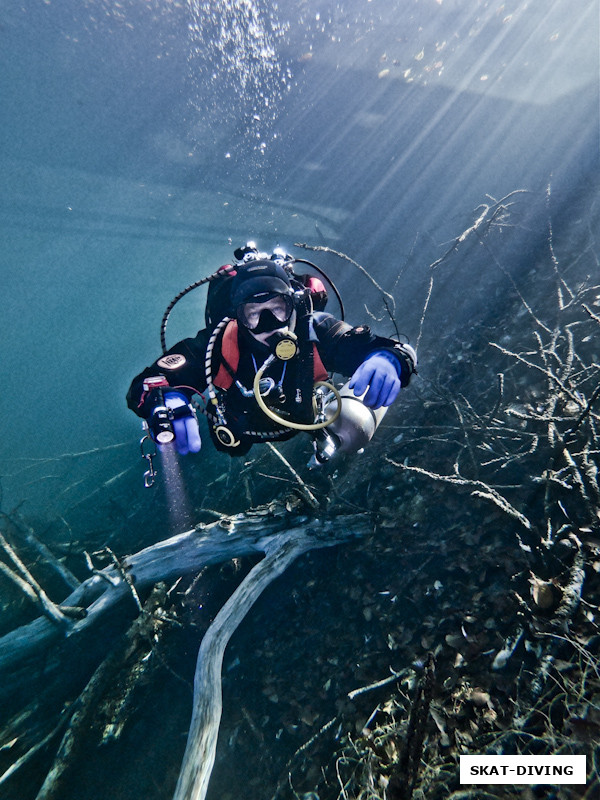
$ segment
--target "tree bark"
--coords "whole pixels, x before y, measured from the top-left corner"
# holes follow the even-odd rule
[[[32,660],[39,660],[40,652],[88,629],[107,611],[130,595],[134,585],[136,592],[152,587],[159,581],[168,581],[198,571],[204,566],[260,553],[266,556],[253,567],[219,612],[203,638],[198,655],[195,679],[193,715],[183,764],[174,796],[175,800],[201,800],[205,797],[214,761],[222,707],[221,686],[221,670],[224,651],[232,635],[263,590],[301,554],[313,549],[336,545],[353,537],[363,536],[373,528],[370,516],[365,513],[331,519],[308,517],[285,511],[278,505],[274,504],[207,525],[167,539],[94,573],[64,600],[64,604],[84,609],[85,618],[70,621],[66,634],[44,616],[0,638],[0,674],[3,678],[3,691],[10,691],[10,684],[23,685],[27,682]],[[74,725],[39,796],[54,796],[71,747]],[[94,676],[104,675],[107,667],[104,663]],[[97,680],[89,682],[96,689]]]
[[[310,538],[312,548],[330,546],[354,536],[364,535],[371,527],[368,515],[362,514],[327,520],[299,516],[274,508],[259,509],[188,531],[157,543],[123,559],[120,570],[111,565],[95,574],[85,581],[63,601],[62,605],[84,609],[85,616],[78,620],[69,620],[69,626],[64,632],[45,617],[40,617],[0,638],[0,675],[8,674],[30,659],[39,655],[41,650],[63,640],[65,636],[72,637],[92,627],[102,615],[127,597],[132,592],[122,573],[124,569],[133,581],[138,592],[150,588],[159,580],[169,581],[178,577],[199,571],[202,567],[238,558],[264,553],[269,549],[271,539],[292,525]]]
[[[204,800],[214,763],[222,706],[221,671],[224,651],[232,635],[263,590],[288,567],[296,557],[314,547],[316,541],[302,529],[296,528],[272,538],[267,545],[265,558],[255,565],[221,609],[207,631],[201,643],[197,661],[194,685],[194,709],[185,754],[173,800]]]

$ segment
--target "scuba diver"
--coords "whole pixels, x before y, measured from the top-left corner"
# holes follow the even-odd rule
[[[357,452],[370,440],[383,416],[416,370],[416,353],[410,345],[373,334],[367,326],[353,327],[343,321],[343,305],[337,289],[320,268],[310,262],[294,258],[278,247],[273,254],[261,253],[252,241],[235,251],[235,262],[185,289],[174,299],[164,316],[161,332],[163,355],[134,379],[127,395],[128,406],[145,421],[146,435],[142,441],[142,454],[151,464],[145,485],[153,483],[152,455],[144,452],[144,441],[153,440],[159,447],[173,443],[180,454],[200,451],[201,439],[194,406],[201,407],[195,396],[201,395],[214,447],[233,456],[244,456],[254,443],[288,440],[302,430],[312,434],[314,453],[309,466],[323,464],[339,451]],[[209,281],[205,329],[167,349],[164,336],[168,316],[175,303],[188,291]],[[321,274],[335,292],[341,308],[342,321],[323,310],[328,300],[324,283],[313,275],[295,275],[293,268],[298,263],[308,264]],[[328,372],[353,377],[340,391],[330,382]]]

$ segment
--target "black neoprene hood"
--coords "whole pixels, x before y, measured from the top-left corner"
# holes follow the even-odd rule
[[[269,260],[258,260],[237,267],[237,273],[233,279],[231,294],[232,305],[235,309],[240,305],[249,301],[257,295],[272,293],[288,295],[292,293],[290,280],[284,268]]]

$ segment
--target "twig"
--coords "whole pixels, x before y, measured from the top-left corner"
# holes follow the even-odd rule
[[[452,245],[448,248],[444,254],[430,265],[430,269],[435,269],[441,265],[450,255],[458,249],[459,245],[465,241],[472,233],[476,233],[487,222],[488,230],[499,215],[506,211],[508,207],[504,205],[505,201],[517,194],[527,193],[527,190],[522,189],[515,190],[497,201],[488,195],[488,199],[493,200],[493,205],[485,204],[480,205],[475,211],[482,207],[483,210],[473,224],[466,229],[464,232],[454,239]],[[492,211],[491,215],[487,218],[490,211]]]
[[[600,324],[600,316],[599,316],[592,312],[588,305],[582,303],[582,307],[585,311],[596,323]]]
[[[68,453],[64,453],[57,456],[36,458],[32,457],[10,458],[1,458],[0,462],[8,462],[13,463],[24,462],[28,462],[26,466],[11,475],[13,477],[25,471],[36,467],[43,464],[65,461],[69,459],[76,459],[84,456],[93,455],[121,448],[131,448],[131,443],[128,441],[114,444],[78,452]],[[49,477],[60,477],[58,476],[46,476]]]
[[[91,573],[98,576],[101,579],[107,582],[111,587],[115,587],[119,585],[121,581],[121,579],[111,574],[105,570],[101,570],[96,568],[93,563],[90,554],[86,551],[84,551],[84,557],[88,568]]]
[[[38,596],[29,584],[20,576],[16,573],[7,565],[2,561],[0,561],[0,571],[10,580],[26,595],[28,599],[37,604],[38,602]]]
[[[387,312],[393,324],[396,328],[395,317],[395,298],[381,286],[364,267],[345,254],[325,246],[314,246],[296,242],[295,246],[313,251],[323,252],[327,252],[347,261],[357,268],[372,284],[382,295],[384,304]]]
[[[429,284],[419,325],[419,333],[417,337],[415,348],[417,352],[421,340],[425,318],[431,298],[434,284],[434,271],[452,255],[472,234],[476,234],[481,244],[485,239],[478,232],[485,224],[488,230],[501,215],[507,210],[506,201],[515,195],[527,193],[527,190],[520,189],[509,193],[498,201],[488,196],[493,201],[492,205],[486,203],[479,206],[474,210],[483,209],[472,225],[455,238],[449,248],[437,259],[428,266],[431,272]],[[493,254],[492,255],[496,264],[506,274]],[[486,249],[491,253],[490,249],[486,245]],[[528,309],[527,304],[523,301]]]
[[[37,538],[32,528],[28,525],[16,515],[9,515],[4,512],[0,511],[1,515],[23,534],[25,541],[37,551],[45,561],[62,579],[70,589],[76,589],[80,582],[67,567],[65,567],[46,545]]]
[[[429,652],[423,675],[418,684],[416,696],[412,704],[404,748],[400,762],[391,774],[388,786],[388,797],[400,800],[412,798],[420,766],[425,738],[426,726],[435,687],[435,662],[433,653]]]
[[[571,436],[580,426],[584,420],[590,413],[593,405],[600,395],[600,383],[592,394],[584,410],[580,415],[573,426],[565,432],[565,438]]]
[[[571,533],[568,538],[575,544],[577,548],[573,562],[569,574],[569,581],[567,585],[563,590],[563,595],[562,600],[556,612],[552,621],[553,626],[564,628],[568,627],[568,622],[573,616],[580,602],[585,576],[585,559],[581,542],[575,534]]]
[[[419,327],[419,332],[416,341],[415,349],[418,352],[420,341],[422,336],[425,319],[428,308],[431,298],[434,282],[434,277],[433,272],[430,276],[429,284],[420,320]]]
[[[290,769],[299,756],[309,750],[316,741],[334,725],[338,718],[334,717],[322,726],[311,738],[298,748],[288,761],[285,767],[286,776],[285,779],[281,780],[277,786],[270,800],[277,800],[278,797],[283,786],[291,780],[291,773]]]
[[[7,541],[4,536],[0,532],[0,545],[4,550],[15,566],[24,582],[28,584],[30,588],[35,595],[40,606],[44,614],[54,623],[62,629],[66,629],[71,625],[71,621],[49,597],[33,577],[25,565],[14,550]],[[31,593],[25,592],[29,599],[31,599]]]
[[[445,482],[457,485],[468,487],[473,489],[472,495],[480,497],[491,501],[507,514],[515,519],[529,531],[533,531],[533,526],[526,516],[520,512],[492,487],[479,480],[472,480],[463,478],[459,475],[443,475],[429,471],[419,467],[398,463],[386,457],[386,461],[399,468],[416,472],[438,481]]]
[[[23,766],[27,763],[56,736],[68,721],[72,713],[72,707],[67,712],[66,710],[58,723],[48,734],[14,762],[0,777],[0,786]]]
[[[318,508],[319,502],[317,499],[297,472],[285,458],[281,453],[271,442],[266,442],[267,446],[271,450],[290,472],[300,487],[303,496],[311,508]]]
[[[358,696],[400,680],[404,677],[412,672],[411,668],[406,668],[397,673],[395,672],[389,677],[351,691],[346,695],[352,700]]]
[[[555,383],[568,395],[570,399],[577,403],[580,406],[584,405],[581,397],[570,390],[559,377],[554,374],[550,369],[545,369],[539,365],[528,360],[519,354],[511,351],[491,341],[490,345],[504,354],[513,358],[531,368],[539,371],[547,377],[551,381]]]
[[[467,429],[462,411],[458,403],[455,399],[452,399],[452,404],[458,417],[460,428],[462,432],[464,441],[464,446],[468,452],[471,459],[472,466],[476,475],[478,472],[478,462],[475,456],[471,442],[471,438]],[[465,401],[468,406],[468,401]]]
[[[141,601],[135,586],[134,581],[129,571],[125,568],[123,564],[109,547],[105,547],[116,570],[121,576],[124,582],[128,585],[134,600],[139,611],[142,612],[143,608]]]
[[[497,373],[498,383],[498,396],[496,401],[491,411],[487,414],[486,421],[488,423],[493,420],[502,404],[504,397],[504,373]]]
[[[565,307],[560,294],[561,287],[565,290],[572,300],[574,298],[574,294],[560,273],[559,268],[559,263],[554,250],[553,237],[552,219],[550,211],[551,189],[551,183],[549,182],[546,189],[546,203],[548,211],[548,242],[551,260],[557,278],[559,282],[558,293],[559,291],[559,307],[561,310]]]
[[[496,266],[509,281],[525,309],[535,322],[538,325],[547,332],[550,333],[550,329],[538,318],[520,290],[510,272],[504,268],[494,253],[485,240],[478,233],[478,238],[481,244],[486,250]]]
[[[253,720],[250,714],[246,708],[243,705],[241,708],[242,714],[251,730],[254,735],[259,743],[264,746],[265,742],[265,738],[263,734],[257,726]]]

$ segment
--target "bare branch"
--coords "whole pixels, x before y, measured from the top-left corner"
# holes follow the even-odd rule
[[[509,356],[515,359],[529,367],[542,373],[550,380],[557,384],[567,396],[580,406],[584,406],[582,399],[568,388],[559,377],[554,374],[550,369],[545,369],[539,365],[530,361],[519,354],[509,350],[491,341],[490,345],[497,349],[505,355]]]
[[[590,317],[592,319],[597,323],[600,324],[600,316],[597,315],[592,312],[588,305],[582,303],[582,307],[585,311]]]
[[[308,519],[282,511],[280,507],[275,504],[203,526],[177,535],[138,552],[122,561],[122,567],[131,578],[138,593],[162,580],[168,581],[197,571],[204,566],[265,552],[269,539],[292,525],[301,523],[315,548],[332,546],[355,536],[365,535],[371,528],[370,516],[363,513],[330,520]],[[76,620],[69,632],[70,638],[93,626],[100,617],[131,593],[130,586],[115,567],[111,565],[93,575],[66,598],[62,604],[86,609],[86,618]],[[56,627],[43,618],[38,619],[0,638],[0,671],[14,667],[30,656],[59,638]]]
[[[270,540],[265,558],[254,567],[220,610],[203,638],[198,655],[194,685],[194,707],[188,740],[183,762],[173,800],[204,800],[215,759],[217,737],[222,708],[221,685],[221,672],[224,650],[231,636],[261,593],[275,578],[279,576],[296,557],[313,546],[311,541],[302,530],[295,528]]]
[[[71,625],[71,620],[61,610],[48,596],[31,574],[16,552],[7,541],[4,536],[0,533],[0,545],[16,567],[18,572],[24,583],[28,584],[44,613],[52,622],[63,631]],[[26,595],[31,599],[31,593],[26,591]]]
[[[305,499],[310,507],[315,508],[319,507],[319,502],[307,485],[302,479],[298,473],[291,465],[288,461],[282,454],[271,442],[267,442],[267,445],[271,451],[284,465],[288,470],[300,488],[302,495]]]
[[[516,520],[529,531],[533,530],[533,526],[526,516],[513,507],[498,491],[481,481],[462,478],[460,475],[443,475],[429,471],[419,467],[398,463],[386,457],[386,461],[399,468],[409,471],[413,471],[426,476],[434,480],[453,484],[473,489],[472,495],[491,501],[507,514]]]
[[[365,268],[347,255],[346,254],[325,246],[314,246],[303,243],[296,242],[294,246],[317,252],[324,252],[332,254],[342,259],[347,261],[357,268],[372,284],[382,295],[384,305],[392,323],[396,326],[395,319],[395,298],[381,286]]]
[[[54,555],[51,551],[35,534],[32,528],[26,523],[15,513],[9,515],[4,512],[0,511],[0,514],[16,528],[21,532],[26,542],[37,551],[44,560],[62,579],[69,588],[74,589],[79,585],[79,581]]]

